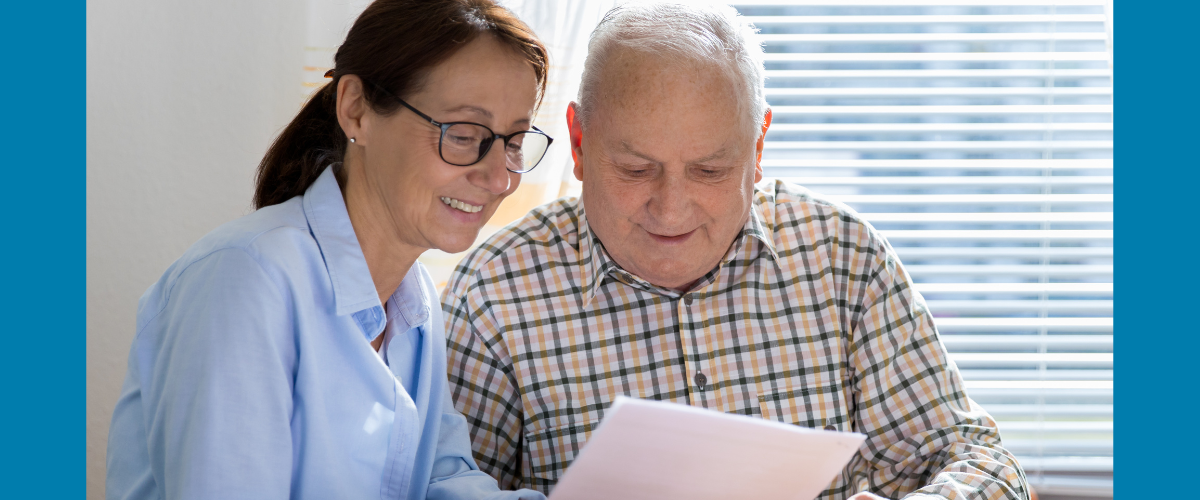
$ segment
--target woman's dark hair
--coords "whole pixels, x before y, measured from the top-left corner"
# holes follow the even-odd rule
[[[325,167],[342,160],[347,140],[336,118],[336,88],[341,77],[350,73],[372,84],[363,86],[364,99],[375,113],[387,115],[397,110],[399,103],[387,95],[386,91],[403,98],[418,90],[431,69],[482,34],[489,33],[532,65],[539,88],[539,101],[545,90],[548,67],[547,50],[530,28],[510,11],[491,0],[376,0],[357,18],[335,56],[332,80],[315,93],[292,121],[275,140],[259,164],[253,203],[256,209],[281,203],[304,192],[319,176]]]

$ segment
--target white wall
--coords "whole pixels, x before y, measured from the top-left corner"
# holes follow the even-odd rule
[[[254,168],[275,135],[298,110],[305,30],[305,2],[276,0],[238,1],[89,0],[88,4],[87,183],[88,194],[87,479],[89,500],[103,498],[104,460],[109,421],[126,369],[127,353],[133,337],[137,299],[189,245],[222,223],[250,212]]]

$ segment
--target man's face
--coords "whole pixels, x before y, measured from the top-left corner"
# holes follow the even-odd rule
[[[595,107],[589,111],[587,127],[582,129],[573,103],[568,115],[571,129],[571,145],[576,159],[575,176],[581,180],[588,223],[613,259],[624,269],[656,285],[684,291],[719,263],[748,219],[754,183],[762,178],[758,162],[762,146],[761,137],[746,122],[739,85],[716,65],[669,64],[657,56],[627,50],[612,56],[602,70]]]

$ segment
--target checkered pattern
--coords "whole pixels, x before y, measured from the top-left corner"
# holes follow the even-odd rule
[[[867,434],[866,444],[820,498],[841,499],[863,490],[893,499],[921,493],[953,498],[1027,498],[1027,482],[1014,457],[1002,447],[994,420],[967,397],[956,367],[948,359],[929,311],[887,242],[847,207],[820,198],[797,186],[773,180],[758,186],[748,222],[721,263],[686,294],[659,288],[619,268],[588,229],[581,201],[571,198],[551,202],[493,236],[460,263],[442,297],[448,320],[449,376],[456,405],[471,424],[476,460],[506,488],[528,487],[549,493],[618,395],[669,401],[811,427],[831,427]]]

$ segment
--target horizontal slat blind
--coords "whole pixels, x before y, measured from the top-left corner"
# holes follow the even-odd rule
[[[1104,1],[939,1],[772,0],[734,4],[762,32],[766,50],[767,99],[775,112],[764,155],[765,175],[793,181],[851,205],[890,240],[933,312],[946,347],[964,377],[970,395],[997,418],[1006,446],[1016,453],[1040,494],[1112,497],[1113,444],[1112,82]]]

